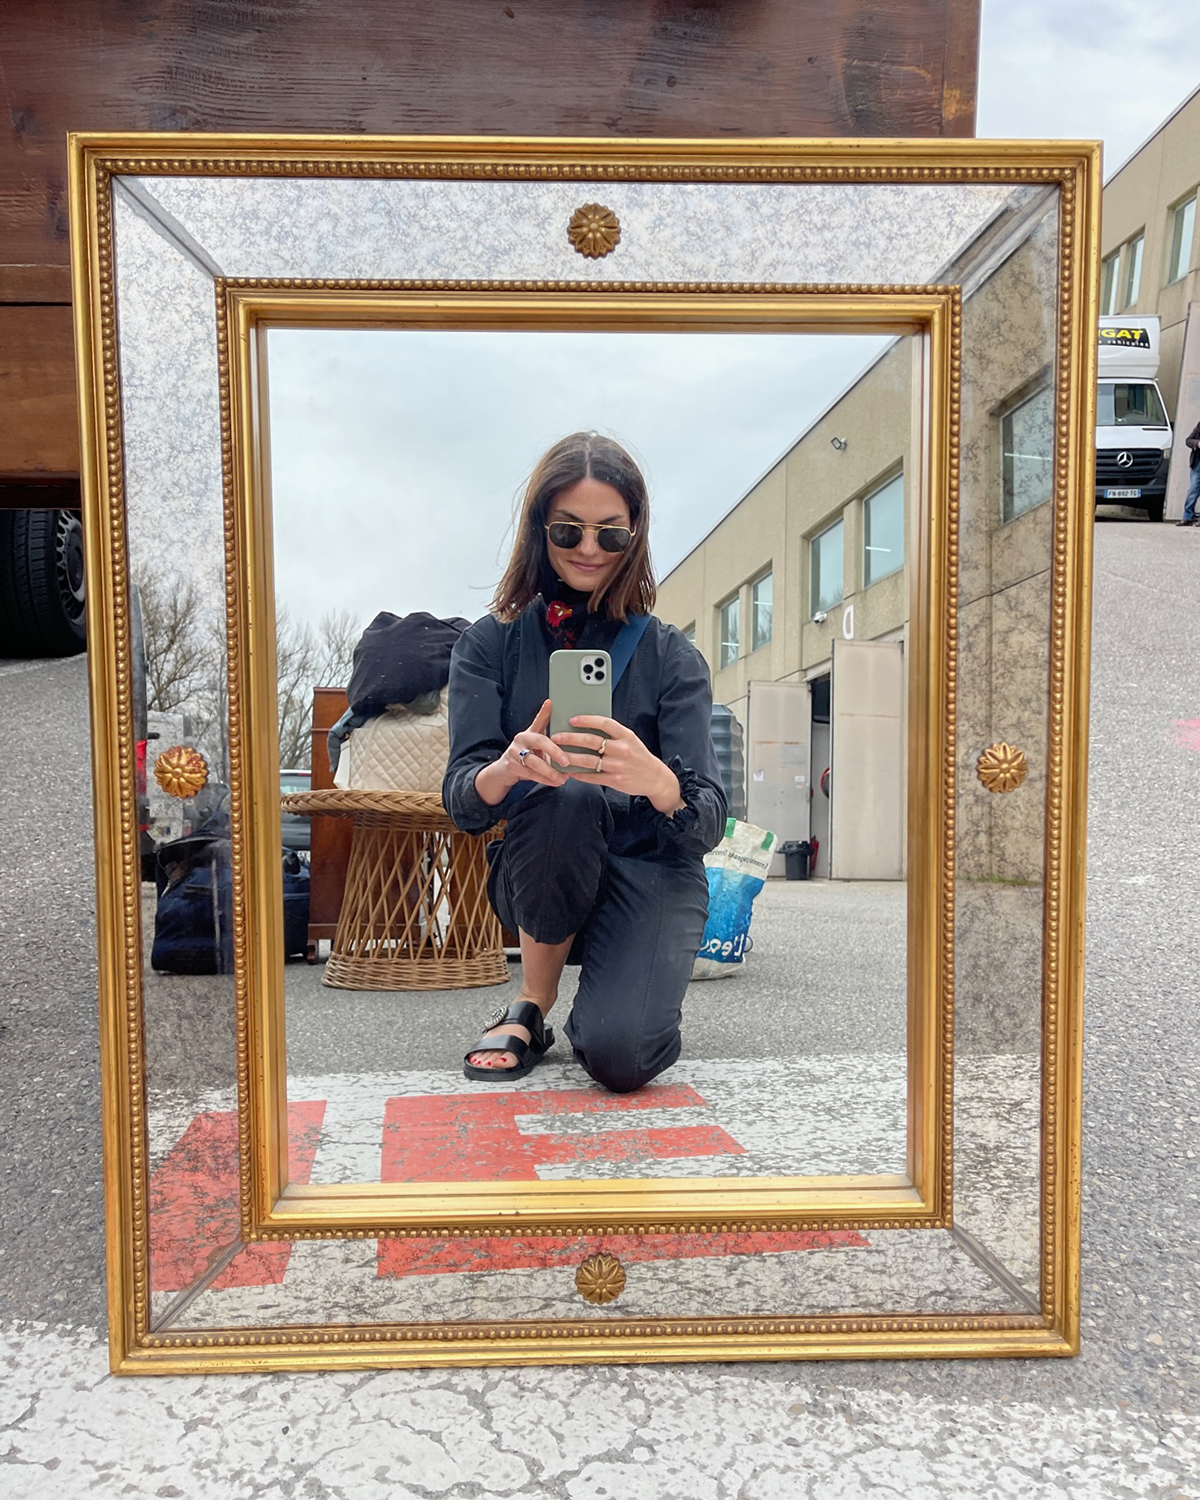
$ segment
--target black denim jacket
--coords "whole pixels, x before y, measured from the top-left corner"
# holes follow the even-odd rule
[[[656,810],[647,798],[604,789],[615,819],[609,848],[614,854],[679,863],[697,862],[723,838],[727,815],[726,799],[711,736],[711,688],[706,662],[678,629],[653,617],[613,695],[613,715],[676,773],[686,805],[671,817]],[[510,625],[485,615],[458,638],[451,657],[449,686],[450,754],[441,797],[453,822],[464,832],[482,833],[504,817],[530,783],[519,783],[500,804],[491,807],[480,798],[473,783],[481,767],[497,759],[518,732],[529,727],[548,694],[550,642],[544,620],[545,605],[539,597]],[[620,625],[601,616],[589,615],[577,647],[610,650]]]

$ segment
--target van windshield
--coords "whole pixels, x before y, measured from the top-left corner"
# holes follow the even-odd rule
[[[1106,382],[1099,385],[1097,420],[1097,426],[1149,426],[1166,428],[1168,424],[1165,410],[1156,385],[1144,382]]]

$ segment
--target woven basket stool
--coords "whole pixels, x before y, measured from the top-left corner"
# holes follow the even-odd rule
[[[505,983],[509,977],[500,924],[486,896],[487,863],[482,840],[456,830],[436,794],[395,791],[321,789],[282,796],[282,809],[293,814],[352,817],[353,833],[342,906],[323,981],[326,986],[360,990],[425,990],[470,988]]]

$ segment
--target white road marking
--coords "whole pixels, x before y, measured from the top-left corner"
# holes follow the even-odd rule
[[[593,1367],[393,1371],[140,1379],[111,1377],[103,1342],[81,1332],[22,1323],[0,1330],[0,1423],[5,1429],[5,1500],[41,1500],[86,1494],[90,1500],[121,1500],[130,1495],[178,1495],[193,1500],[318,1491],[329,1500],[438,1500],[461,1493],[465,1482],[488,1496],[701,1500],[736,1494],[744,1500],[791,1500],[795,1497],[910,1497],[1019,1496],[1024,1500],[1095,1500],[1112,1495],[1195,1497],[1200,1463],[1200,1423],[1191,1415],[1005,1401],[956,1402],[902,1393],[831,1389],[831,1366],[764,1373],[756,1367],[640,1367],[635,1376]]]

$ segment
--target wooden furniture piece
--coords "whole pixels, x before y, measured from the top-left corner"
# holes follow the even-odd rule
[[[315,962],[319,941],[333,941],[341,908],[352,839],[352,826],[344,817],[314,816],[311,821],[310,868],[310,914],[308,932],[308,959]],[[315,687],[313,701],[310,790],[332,789],[334,784],[327,751],[327,733],[349,706],[344,687]]]
[[[331,987],[361,990],[427,990],[481,987],[505,982],[509,978],[500,925],[486,897],[487,864],[482,840],[455,830],[437,794],[329,789],[289,794],[282,798],[283,809],[296,814],[333,816],[352,820],[352,842],[341,911],[322,983]]]

